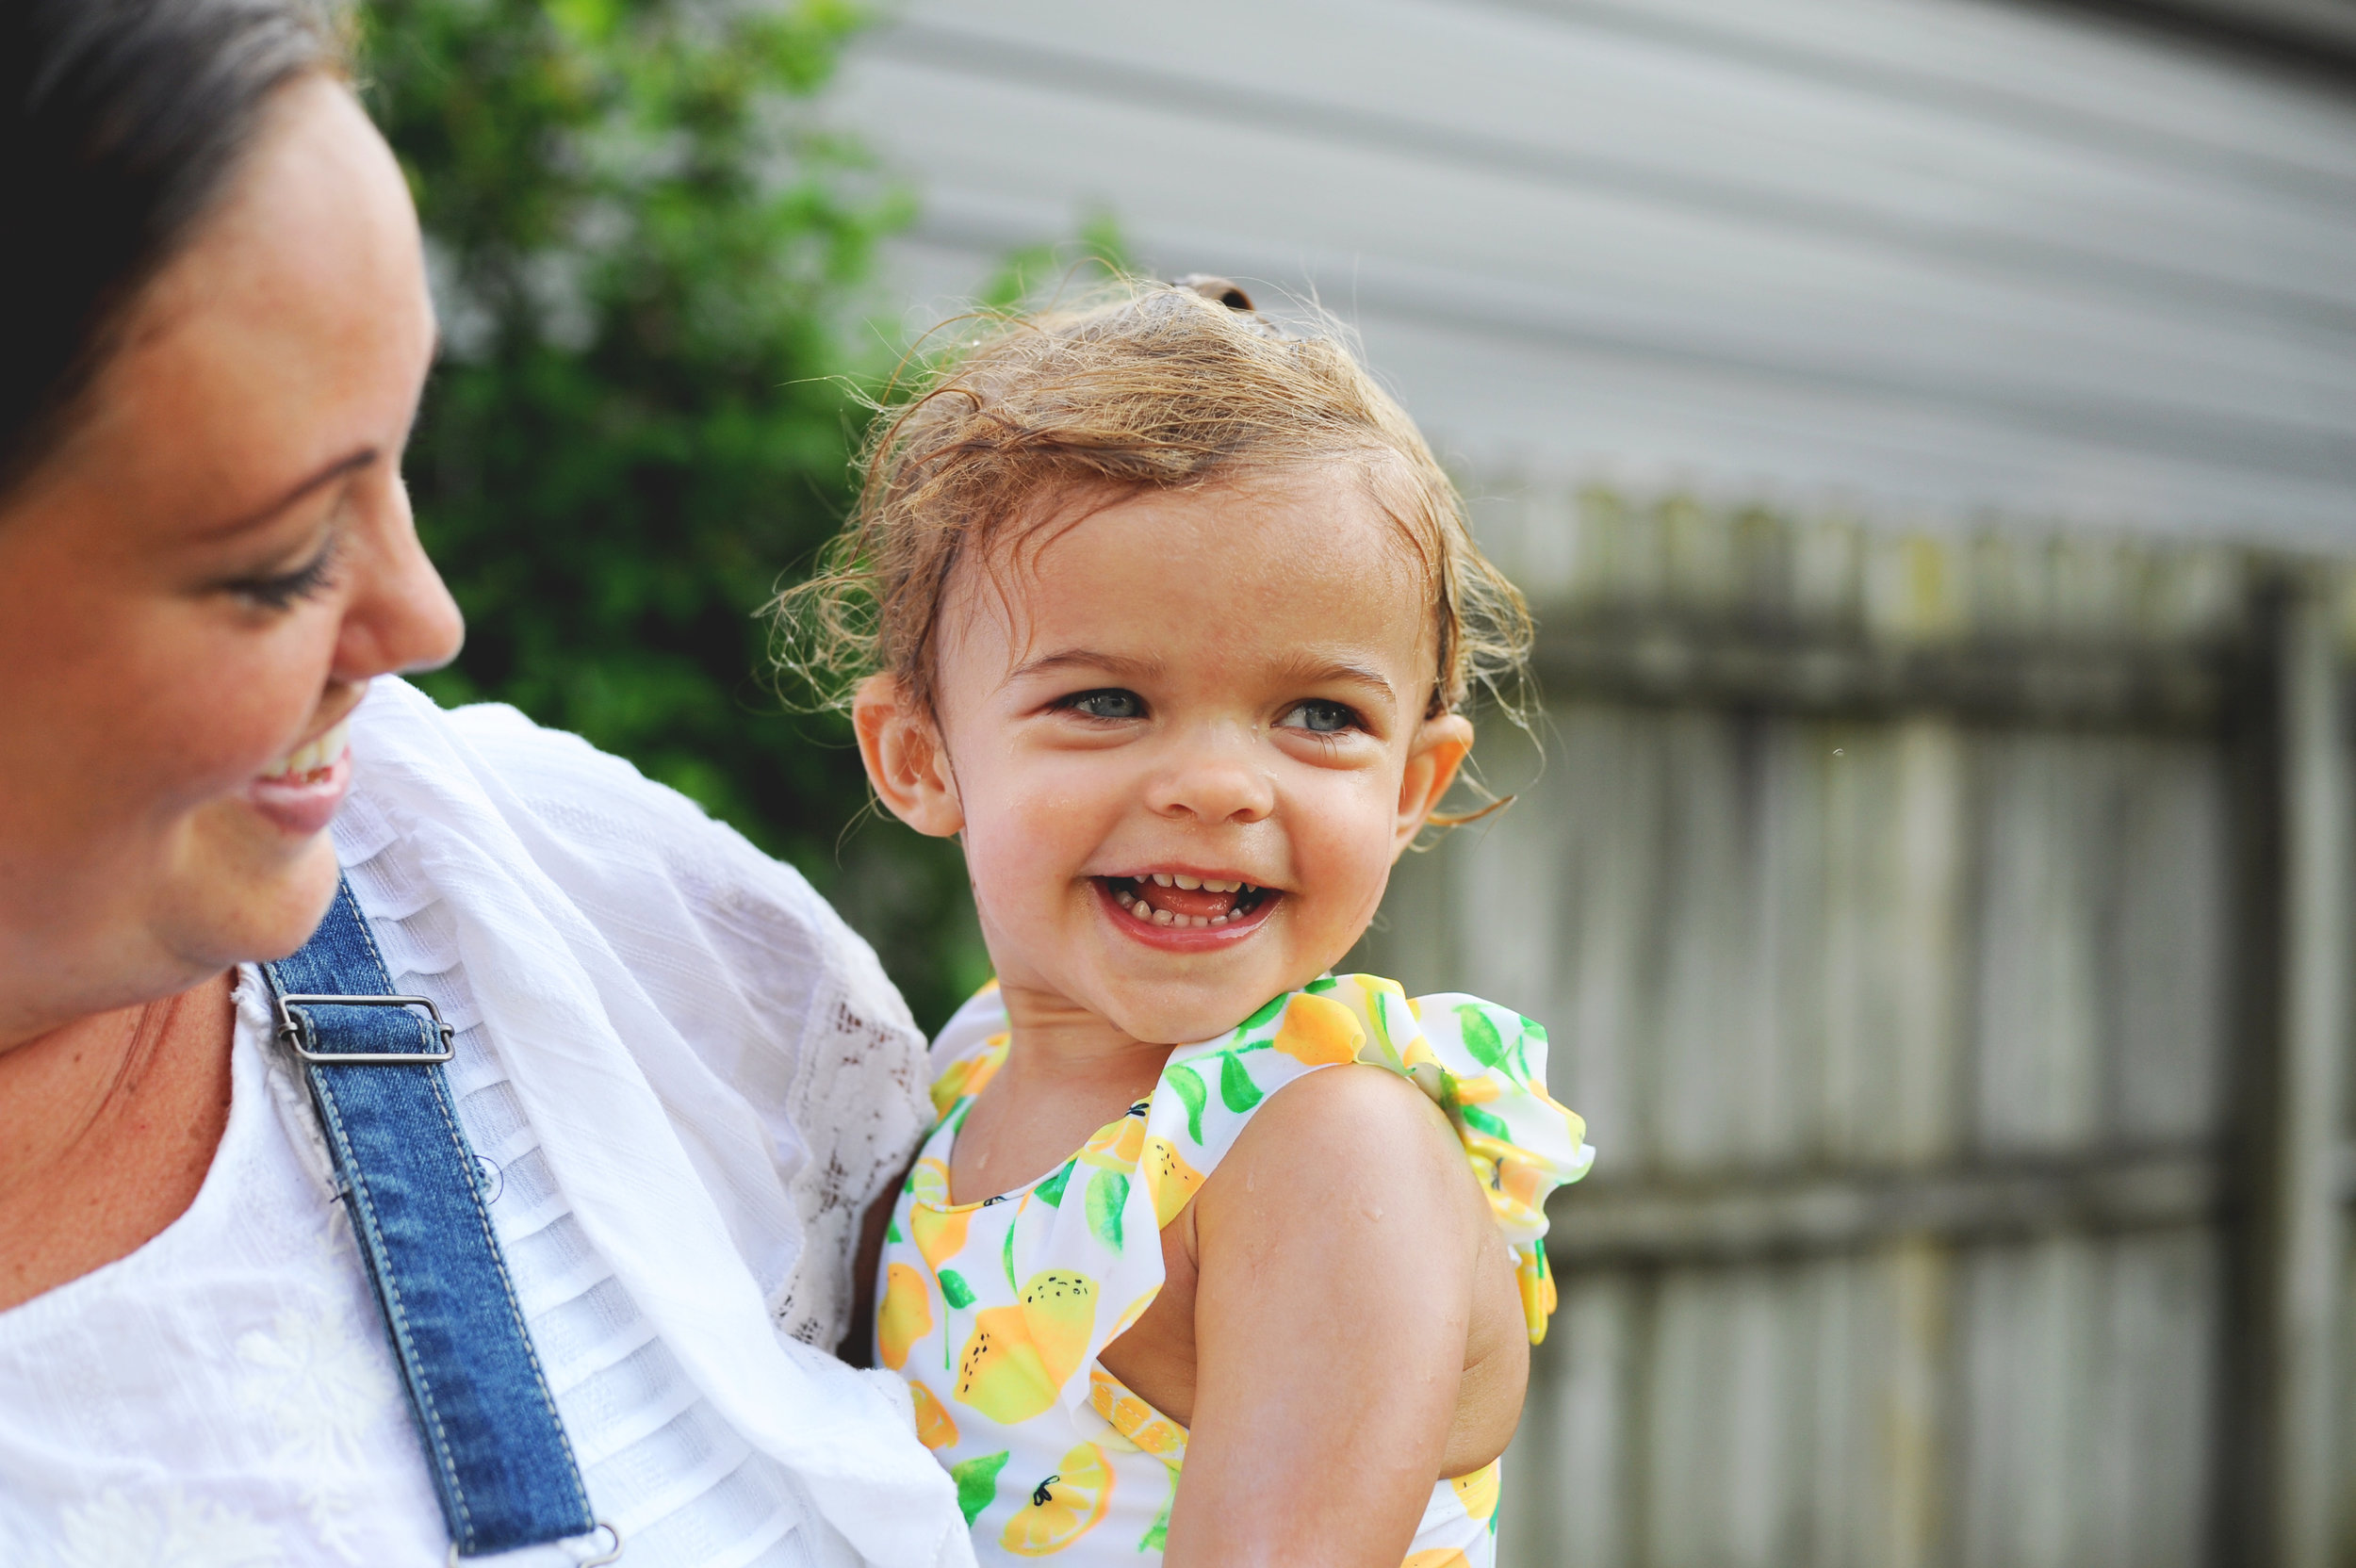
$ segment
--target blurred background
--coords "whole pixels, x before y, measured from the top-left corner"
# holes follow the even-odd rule
[[[928,1024],[986,972],[955,855],[871,818],[843,728],[765,681],[760,606],[833,529],[868,392],[917,334],[975,301],[1014,304],[1104,264],[1234,276],[1278,312],[1313,300],[1344,317],[1472,496],[1478,531],[1538,610],[1543,714],[1532,738],[1489,724],[1481,766],[1513,808],[1406,860],[1361,961],[1420,988],[1478,990],[1549,1024],[1555,1093],[1588,1116],[1597,1172],[1554,1205],[1562,1303],[1508,1466],[1503,1560],[1586,1568],[2044,1568],[2356,1563],[2356,1294],[2345,1230],[2351,1154],[2348,661],[2356,630],[2356,0],[913,0],[874,10],[808,0],[376,0],[359,9],[368,91],[419,193],[447,340],[410,466],[422,529],[470,615],[469,647],[435,694],[504,699],[625,754],[797,864],[868,933]]]

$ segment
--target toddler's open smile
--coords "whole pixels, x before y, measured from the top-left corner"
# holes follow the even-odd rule
[[[1110,921],[1124,936],[1168,952],[1203,952],[1239,943],[1259,930],[1284,895],[1282,890],[1254,884],[1237,875],[1202,875],[1183,871],[1156,871],[1091,878]]]

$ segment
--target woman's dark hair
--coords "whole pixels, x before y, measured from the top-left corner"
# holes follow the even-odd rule
[[[341,69],[337,34],[312,0],[0,0],[0,219],[8,237],[0,244],[0,498],[18,485],[64,435],[144,285],[191,238],[198,220],[220,196],[275,90],[310,72]]]

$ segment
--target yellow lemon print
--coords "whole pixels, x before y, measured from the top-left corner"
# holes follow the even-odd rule
[[[1114,1474],[1103,1452],[1095,1445],[1084,1443],[1066,1453],[1056,1472],[1035,1485],[1027,1502],[1008,1520],[999,1542],[1004,1549],[1018,1556],[1032,1557],[1056,1553],[1087,1534],[1104,1518],[1114,1486]]]
[[[1139,1166],[1154,1206],[1157,1226],[1167,1226],[1183,1208],[1206,1178],[1188,1164],[1169,1138],[1154,1136],[1147,1138]]]
[[[981,1051],[952,1064],[935,1079],[928,1091],[937,1118],[946,1116],[960,1099],[980,1095],[1003,1062],[1007,1049],[1008,1036],[1002,1034],[990,1037]]]
[[[1058,1389],[1078,1368],[1087,1354],[1097,1298],[1096,1282],[1074,1271],[1048,1270],[1031,1278],[1018,1304],[979,1310],[959,1362],[959,1377],[952,1396],[1003,1425],[1014,1425],[1052,1407]]]
[[[1482,1525],[1490,1524],[1498,1501],[1500,1489],[1501,1461],[1495,1461],[1471,1474],[1450,1479],[1449,1484],[1471,1519]]]
[[[1125,1171],[1134,1169],[1142,1151],[1145,1135],[1144,1117],[1131,1114],[1101,1129],[1088,1139],[1079,1155],[1082,1162],[1097,1168]]]
[[[1401,1568],[1470,1568],[1469,1560],[1461,1550],[1450,1548],[1437,1548],[1412,1553],[1404,1560]]]
[[[908,1187],[917,1203],[945,1208],[950,1202],[950,1187],[949,1175],[945,1163],[939,1158],[927,1156],[919,1159],[908,1179]]]
[[[963,1249],[973,1210],[940,1210],[920,1202],[912,1206],[909,1217],[909,1231],[916,1245],[928,1265],[936,1270]]]
[[[913,1345],[933,1328],[924,1279],[915,1267],[895,1262],[888,1267],[886,1295],[878,1311],[878,1351],[887,1367],[895,1371],[904,1366]]]
[[[1154,1409],[1100,1368],[1091,1372],[1090,1396],[1092,1408],[1121,1435],[1142,1451],[1161,1459],[1174,1467],[1182,1463],[1189,1434],[1186,1429]]]
[[[1282,1025],[1272,1043],[1275,1049],[1311,1066],[1353,1062],[1366,1036],[1354,1013],[1346,1005],[1323,996],[1303,994],[1295,996],[1287,1005]]]
[[[1003,1426],[1018,1425],[1048,1410],[1054,1404],[1058,1382],[1048,1375],[1019,1304],[979,1310],[959,1359],[957,1380],[952,1397]]]
[[[957,1441],[958,1431],[954,1420],[926,1384],[921,1380],[910,1379],[909,1385],[914,1404],[917,1434],[921,1443],[929,1449],[938,1449],[953,1445]]]
[[[1025,1284],[1022,1299],[1023,1320],[1045,1369],[1058,1387],[1077,1370],[1086,1355],[1095,1315],[1098,1286],[1088,1276],[1067,1270],[1049,1270],[1034,1275]]]

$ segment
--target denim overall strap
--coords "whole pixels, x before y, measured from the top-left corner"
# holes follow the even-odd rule
[[[425,998],[393,996],[390,977],[348,883],[343,883],[321,924],[301,951],[262,968],[272,994],[281,1040],[300,1058],[333,1156],[340,1186],[402,1374],[450,1535],[452,1560],[581,1536],[597,1529],[575,1458],[534,1351],[478,1182],[476,1159],[459,1124],[443,1070],[453,1032]]]

